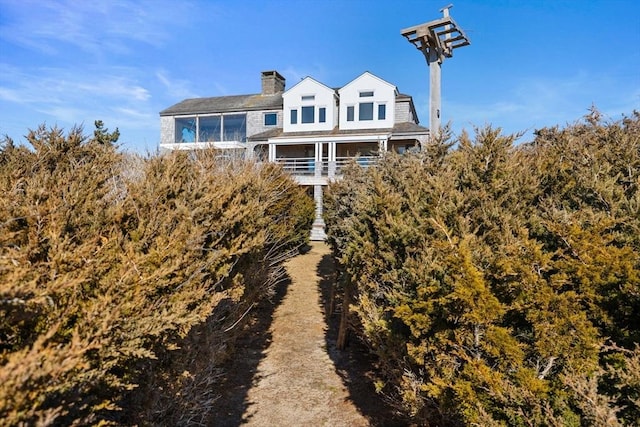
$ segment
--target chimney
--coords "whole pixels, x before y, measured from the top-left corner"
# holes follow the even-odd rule
[[[276,71],[262,71],[262,95],[273,95],[284,92],[285,88],[285,78]]]

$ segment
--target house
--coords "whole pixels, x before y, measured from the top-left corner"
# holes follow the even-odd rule
[[[258,94],[188,99],[160,112],[161,128],[160,150],[187,150],[210,148],[238,152],[248,158],[280,163],[300,184],[308,187],[316,202],[316,218],[312,232],[312,240],[324,240],[324,222],[322,218],[322,200],[323,188],[331,180],[340,178],[341,167],[354,160],[364,166],[373,164],[381,153],[388,151],[402,153],[408,149],[421,146],[427,140],[429,132],[427,128],[420,126],[412,98],[399,92],[394,85],[368,72],[364,73],[338,89],[329,87],[311,77],[307,77],[285,91],[285,77],[276,71],[264,71],[262,75],[262,91]]]

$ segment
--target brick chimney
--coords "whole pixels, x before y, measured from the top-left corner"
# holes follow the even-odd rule
[[[284,92],[285,88],[285,78],[276,71],[262,71],[262,95],[273,95]]]

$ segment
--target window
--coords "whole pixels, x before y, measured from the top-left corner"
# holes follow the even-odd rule
[[[314,121],[315,111],[315,107],[313,106],[302,106],[301,109],[301,123],[313,123]]]
[[[290,111],[290,120],[291,124],[297,124],[297,119],[298,113],[297,115],[297,110],[294,109]]]
[[[386,118],[386,105],[384,104],[379,104],[378,107],[378,120],[385,120]]]
[[[363,91],[359,93],[360,98],[361,97],[373,97],[374,93],[373,91]]]
[[[221,116],[209,116],[205,117],[199,117],[199,133],[198,142],[212,142],[221,140]]]
[[[246,141],[246,114],[236,114],[232,115],[223,115],[223,141]]]
[[[373,104],[372,102],[370,103],[360,103],[359,106],[359,120],[363,121],[364,120],[373,120]]]
[[[347,106],[347,121],[354,121],[354,106]]]
[[[319,122],[321,123],[325,123],[326,121],[326,108],[324,107],[320,107],[319,110]]]
[[[176,133],[175,138],[176,142],[181,143],[186,143],[195,142],[196,140],[197,118],[193,117],[189,118],[175,118],[175,131]]]
[[[315,95],[305,95],[301,97],[302,101],[311,101],[315,100]]]
[[[264,125],[267,126],[275,126],[277,123],[277,113],[265,113],[264,116]]]
[[[198,117],[175,118],[175,141],[179,143],[214,142],[221,141],[233,141],[246,142],[246,114],[233,114],[231,115],[218,115]]]

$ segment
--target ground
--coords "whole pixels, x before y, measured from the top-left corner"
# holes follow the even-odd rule
[[[348,348],[340,352],[335,346],[339,314],[336,309],[331,313],[332,290],[335,280],[335,268],[328,247],[323,243],[313,242],[305,252],[288,261],[286,265],[288,280],[279,285],[275,297],[257,307],[252,324],[236,345],[235,356],[225,367],[226,376],[223,393],[216,403],[216,414],[208,425],[223,426],[249,425],[255,426],[391,426],[404,424],[393,417],[393,412],[375,392],[371,380],[373,360],[364,347],[352,339]]]

